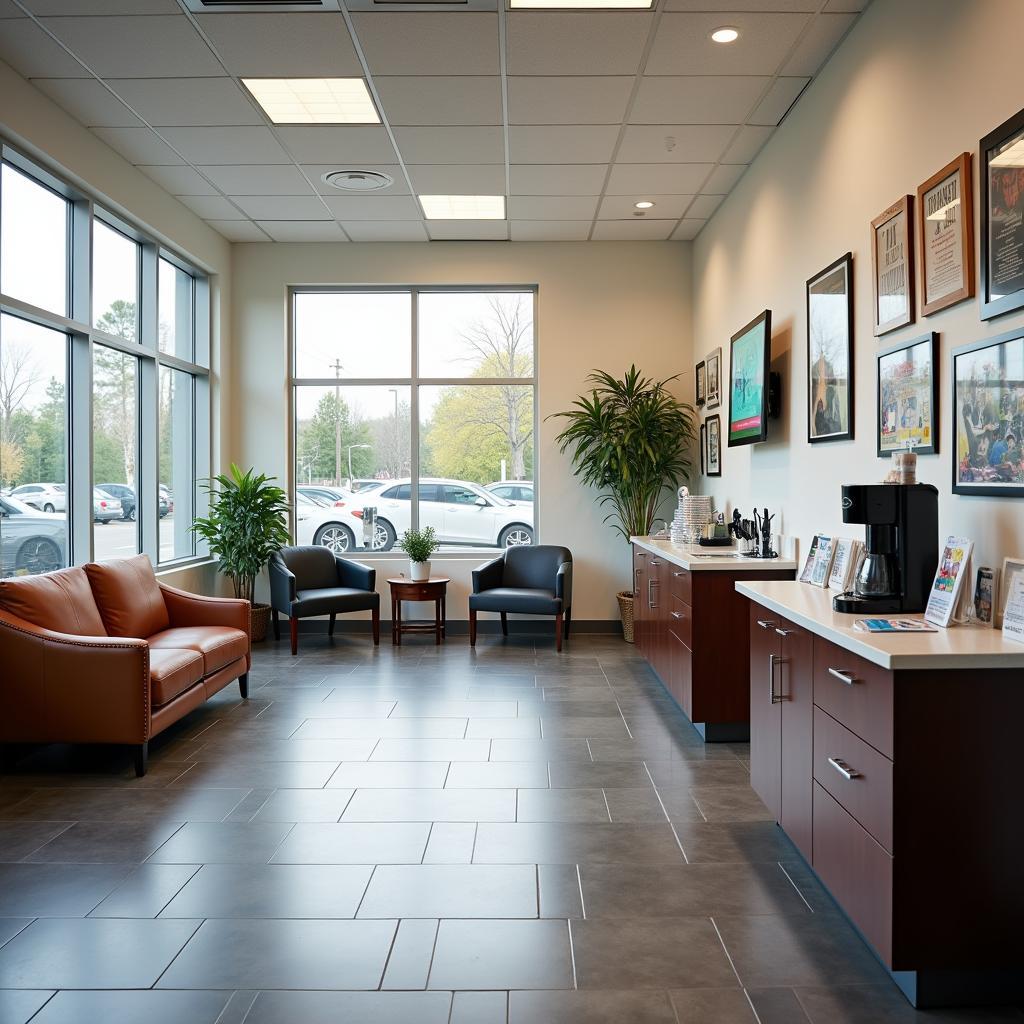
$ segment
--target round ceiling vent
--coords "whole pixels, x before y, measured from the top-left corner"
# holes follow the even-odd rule
[[[338,170],[324,174],[321,179],[326,183],[340,190],[356,192],[367,192],[385,189],[393,185],[393,178],[386,174],[378,171],[364,170]]]

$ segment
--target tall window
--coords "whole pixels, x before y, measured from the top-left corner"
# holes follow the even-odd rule
[[[535,374],[534,291],[521,289],[395,289],[294,290],[293,297],[294,439],[297,541],[326,544],[341,553],[357,550],[390,551],[406,529],[433,527],[444,550],[502,547],[535,542],[534,499]],[[325,489],[338,491],[335,501],[322,504]]]

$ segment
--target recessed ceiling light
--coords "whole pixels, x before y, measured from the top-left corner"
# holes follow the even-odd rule
[[[654,0],[509,0],[509,9],[648,9],[652,7]]]
[[[710,34],[713,41],[724,44],[734,42],[739,36],[739,31],[733,27],[724,26],[717,29]]]
[[[505,197],[501,195],[418,195],[426,219],[495,219],[500,220],[505,218]]]
[[[655,206],[655,203],[652,201],[639,201],[634,204],[636,209],[640,210],[644,210],[649,209]]]
[[[380,124],[380,118],[364,80],[360,78],[312,78],[262,79],[242,78],[243,83],[274,124]]]

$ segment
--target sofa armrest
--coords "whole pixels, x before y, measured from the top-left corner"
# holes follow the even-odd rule
[[[369,591],[374,591],[376,583],[376,569],[362,563],[335,556],[339,584],[344,587]]]
[[[483,564],[472,571],[472,593],[478,594],[501,586],[504,564],[504,556],[502,555]]]
[[[560,564],[556,574],[555,587],[555,595],[562,600],[564,610],[571,608],[572,596],[573,568],[572,562],[564,562]]]
[[[160,583],[161,589],[172,627],[207,626],[222,626],[243,630],[248,636],[250,632],[250,602],[244,599],[212,597],[194,594]]]
[[[290,616],[292,602],[296,600],[296,577],[288,568],[278,551],[271,556],[268,565],[268,571],[271,593],[271,604],[275,610]]]

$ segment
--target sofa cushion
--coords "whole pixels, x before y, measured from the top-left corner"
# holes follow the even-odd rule
[[[500,587],[469,596],[469,608],[478,611],[500,611],[529,614],[555,615],[563,610],[563,602],[552,591],[538,588],[522,588]]]
[[[113,636],[147,638],[169,626],[168,612],[148,556],[142,554],[133,557],[86,564],[84,568],[108,633]]]
[[[155,649],[150,647],[150,667],[151,699],[154,706],[163,705],[181,694],[203,678],[204,662],[202,655],[196,651],[185,649]]]
[[[247,656],[249,649],[248,637],[244,631],[228,627],[216,626],[190,626],[165,629],[148,637],[148,642],[151,650],[172,649],[184,649],[198,652],[203,657],[203,675],[208,676],[236,660]]]
[[[0,608],[39,627],[63,633],[85,636],[106,636],[107,631],[90,587],[89,578],[80,566],[45,574],[0,580]]]

